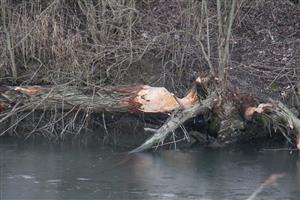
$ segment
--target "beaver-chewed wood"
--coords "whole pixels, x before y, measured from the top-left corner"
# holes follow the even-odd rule
[[[73,109],[74,107],[82,109],[89,109],[95,112],[120,112],[143,113],[169,113],[181,106],[185,108],[190,108],[199,101],[198,97],[196,94],[195,90],[191,90],[184,98],[178,98],[163,87],[153,87],[146,85],[137,85],[113,87],[92,87],[81,88],[73,86],[63,85],[58,86],[20,86],[16,87],[2,86],[0,88],[0,112],[11,111],[15,104],[26,106],[27,110],[35,109],[36,110],[43,109],[55,106],[58,108],[69,109]]]
[[[199,115],[213,115],[216,120],[214,120],[216,131],[216,139],[222,143],[230,143],[240,136],[241,130],[245,128],[245,124],[249,123],[261,114],[267,114],[276,122],[280,123],[284,120],[286,127],[295,130],[297,137],[297,146],[300,150],[300,119],[295,116],[283,103],[271,100],[268,102],[257,102],[251,97],[243,98],[237,91],[229,91],[225,92],[219,89],[219,80],[212,76],[204,78],[197,78],[194,84],[185,97],[181,98],[177,97],[166,89],[162,87],[153,87],[146,85],[136,85],[112,87],[79,87],[67,85],[49,86],[0,86],[0,123],[17,113],[30,111],[50,109],[54,107],[59,109],[70,110],[88,110],[94,112],[121,112],[153,114],[158,113],[171,114],[165,123],[159,128],[151,131],[155,134],[139,147],[130,152],[132,153],[146,150],[163,143],[165,139],[186,121]]]

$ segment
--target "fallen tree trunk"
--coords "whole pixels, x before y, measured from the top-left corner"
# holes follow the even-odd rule
[[[265,103],[258,104],[250,97],[244,98],[240,94],[229,91],[219,91],[218,83],[218,79],[211,77],[197,79],[192,88],[185,97],[179,98],[162,87],[152,87],[145,85],[110,87],[79,88],[74,86],[64,85],[49,87],[51,86],[40,86],[18,87],[0,86],[0,123],[19,112],[50,109],[54,107],[63,110],[89,110],[95,112],[115,112],[146,113],[150,114],[157,113],[171,113],[169,117],[166,121],[160,128],[150,130],[155,134],[143,144],[130,152],[133,153],[146,150],[163,143],[170,133],[174,133],[179,126],[184,130],[185,138],[188,139],[188,135],[183,126],[184,122],[199,115],[214,115],[216,126],[215,136],[218,142],[226,144],[235,141],[240,134],[240,130],[245,129],[245,124],[253,120],[256,116],[267,112],[274,122],[285,121],[289,129],[294,129],[297,135],[297,146],[300,150],[300,120],[285,106],[279,102],[272,101]]]
[[[47,109],[55,106],[60,109],[70,110],[76,107],[82,109],[89,109],[95,112],[120,112],[143,113],[169,113],[181,106],[185,108],[190,108],[199,101],[195,89],[193,89],[183,98],[178,98],[164,88],[162,87],[151,87],[147,85],[122,86],[118,87],[107,87],[103,88],[99,87],[87,88],[80,88],[73,86],[62,85],[58,86],[41,86],[19,87],[0,86],[0,112],[4,112],[15,111],[16,107],[15,106],[23,107],[22,111],[31,110]]]

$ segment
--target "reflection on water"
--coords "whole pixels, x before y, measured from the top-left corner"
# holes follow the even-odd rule
[[[258,151],[254,149],[245,151],[238,149],[229,148],[211,149],[203,148],[186,151],[167,151],[155,153],[142,153],[130,156],[123,152],[109,148],[77,148],[66,145],[51,145],[47,144],[33,145],[19,145],[12,142],[2,141],[0,145],[0,199],[136,199],[241,199],[246,199],[273,173],[285,173],[284,177],[279,180],[277,186],[267,187],[258,195],[256,199],[292,199],[299,200],[300,194],[300,157],[295,154],[291,155],[286,151]]]

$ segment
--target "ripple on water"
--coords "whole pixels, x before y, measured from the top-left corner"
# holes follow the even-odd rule
[[[85,178],[80,177],[76,178],[76,180],[81,181],[88,181],[92,179],[88,178]]]
[[[62,181],[59,179],[50,179],[52,180],[48,180],[45,182],[50,183],[60,183]]]
[[[27,180],[31,179],[35,179],[35,177],[30,175],[11,175],[13,176],[9,176],[8,179],[25,179]]]

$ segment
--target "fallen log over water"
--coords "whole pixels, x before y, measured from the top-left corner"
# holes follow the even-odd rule
[[[217,125],[217,133],[216,140],[219,144],[223,144],[235,142],[240,135],[245,137],[245,133],[241,133],[245,128],[247,123],[250,122],[261,115],[267,115],[271,122],[270,126],[274,126],[276,129],[276,124],[285,123],[287,128],[295,131],[297,137],[296,142],[297,148],[300,149],[300,120],[285,106],[280,102],[270,100],[270,102],[257,104],[252,96],[246,95],[241,96],[240,94],[232,92],[224,93],[220,92],[219,87],[215,87],[218,83],[218,79],[208,77],[204,78],[198,78],[196,81],[197,85],[203,89],[207,94],[198,99],[203,99],[192,107],[179,109],[173,112],[163,126],[156,130],[151,130],[155,134],[146,141],[146,142],[130,152],[133,153],[146,150],[156,145],[157,146],[162,145],[168,134],[173,133],[178,127],[182,127],[185,121],[200,114],[205,115],[209,113],[213,113],[215,119],[213,119]],[[280,129],[286,137],[283,129]],[[258,130],[251,130],[256,132]],[[211,83],[212,80],[215,83]]]
[[[41,110],[49,109],[54,107],[65,110],[88,109],[94,112],[118,112],[141,113],[151,114],[156,113],[169,113],[170,115],[164,124],[158,129],[150,129],[155,134],[143,144],[131,152],[136,152],[143,151],[164,143],[165,139],[179,127],[183,129],[186,138],[188,141],[188,135],[183,126],[184,122],[199,115],[210,116],[210,121],[214,121],[215,125],[215,137],[218,142],[224,144],[236,141],[238,137],[246,135],[243,132],[247,124],[262,114],[267,114],[274,124],[284,122],[287,128],[294,130],[297,136],[297,146],[300,150],[300,120],[285,106],[280,102],[273,101],[258,103],[250,96],[241,95],[234,91],[229,91],[225,92],[220,90],[218,84],[218,79],[211,77],[198,78],[191,89],[184,98],[179,98],[162,87],[153,87],[146,85],[142,85],[111,87],[92,87],[80,88],[73,86],[66,85],[54,86],[0,86],[0,123],[14,114],[19,112]]]
[[[90,109],[95,112],[120,112],[143,113],[167,113],[172,111],[181,106],[188,109],[198,102],[198,98],[195,89],[193,89],[183,98],[179,98],[162,87],[153,87],[146,85],[120,86],[118,87],[92,87],[80,88],[73,86],[68,86],[60,85],[58,86],[26,86],[22,87],[2,86],[0,88],[0,112],[13,111],[16,105],[22,105],[24,110],[33,110],[44,109],[48,107],[53,107],[54,105],[67,110],[72,109],[75,107],[83,109]]]

